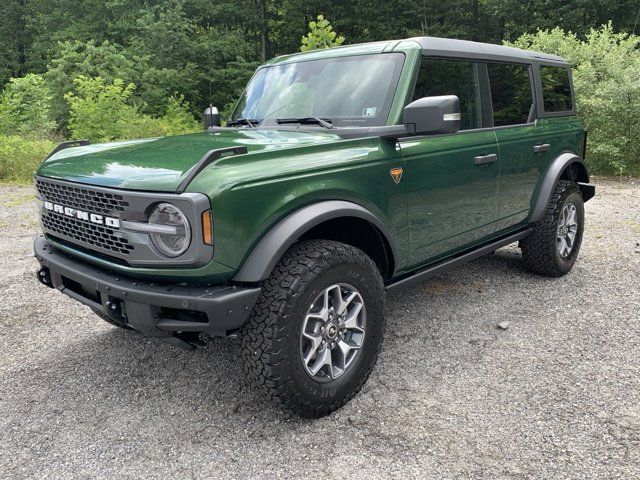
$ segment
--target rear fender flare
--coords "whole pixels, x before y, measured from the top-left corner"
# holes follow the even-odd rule
[[[532,223],[540,220],[543,216],[546,210],[552,194],[559,180],[561,179],[563,172],[573,164],[576,165],[577,176],[576,180],[585,200],[586,201],[593,197],[595,191],[595,187],[589,184],[589,179],[587,169],[583,159],[574,153],[569,152],[565,152],[556,157],[550,164],[540,181],[536,198],[529,221]]]
[[[254,283],[267,279],[275,266],[285,252],[303,235],[314,227],[326,221],[343,217],[354,217],[366,220],[376,227],[390,247],[393,258],[397,258],[396,251],[387,227],[377,216],[362,206],[352,202],[336,200],[318,202],[301,208],[275,224],[256,244],[232,280],[236,282],[245,282]]]

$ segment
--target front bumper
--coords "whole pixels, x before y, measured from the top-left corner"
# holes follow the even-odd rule
[[[35,255],[42,268],[39,275],[41,282],[100,312],[150,336],[161,337],[173,336],[176,332],[185,333],[205,333],[211,335],[225,335],[241,327],[249,316],[262,289],[231,286],[192,286],[181,284],[159,284],[120,275],[84,262],[56,249],[43,237],[38,237],[34,244]]]

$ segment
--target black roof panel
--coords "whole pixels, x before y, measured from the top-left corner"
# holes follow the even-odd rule
[[[424,54],[436,56],[452,56],[478,59],[502,61],[509,61],[529,63],[536,61],[567,64],[567,62],[561,57],[553,55],[506,46],[462,40],[433,37],[416,37],[405,40],[418,42],[423,50]]]

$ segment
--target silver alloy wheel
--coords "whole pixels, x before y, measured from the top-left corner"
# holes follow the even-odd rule
[[[573,250],[578,230],[577,215],[577,210],[574,204],[569,203],[563,207],[560,218],[558,222],[556,244],[558,252],[562,258],[567,258]]]
[[[306,371],[315,381],[331,381],[341,376],[354,362],[364,341],[366,324],[366,311],[363,297],[356,288],[349,284],[342,283],[331,285],[318,295],[306,313],[302,327],[300,347],[301,358]]]

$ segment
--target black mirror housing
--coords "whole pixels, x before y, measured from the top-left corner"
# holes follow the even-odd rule
[[[403,111],[403,122],[409,131],[411,131],[416,135],[440,134],[455,133],[460,129],[460,122],[461,118],[459,97],[453,95],[424,97],[414,101],[407,105]]]
[[[204,111],[204,125],[205,131],[212,127],[217,127],[221,126],[221,122],[220,115],[217,108],[211,105]]]

